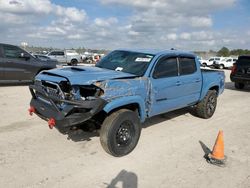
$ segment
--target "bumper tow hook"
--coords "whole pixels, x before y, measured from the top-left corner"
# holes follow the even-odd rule
[[[54,118],[50,118],[48,121],[48,125],[50,129],[54,129],[53,128],[56,124],[56,123]]]
[[[32,106],[30,106],[30,108],[28,110],[30,116],[34,115],[32,114],[35,113],[35,108]]]

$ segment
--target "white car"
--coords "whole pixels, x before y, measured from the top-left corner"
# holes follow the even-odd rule
[[[61,51],[57,50],[59,51],[51,51],[47,56],[58,61],[60,63],[67,63],[69,65],[77,65],[77,63],[81,62],[81,55],[79,54],[74,50],[67,50]]]
[[[214,66],[216,68],[222,69],[226,68],[230,68],[234,66],[232,65],[238,60],[236,58],[228,57],[230,58],[225,58],[220,61],[215,63]]]
[[[212,66],[217,62],[221,61],[224,57],[212,57],[207,60],[201,60],[201,65],[205,66],[209,66],[207,67]]]

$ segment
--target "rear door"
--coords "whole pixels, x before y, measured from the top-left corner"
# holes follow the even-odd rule
[[[195,103],[199,100],[201,91],[202,83],[200,68],[198,67],[197,66],[196,62],[195,57],[191,56],[183,56],[183,55],[178,57],[179,69],[179,79],[180,83],[179,90],[180,90],[182,94],[182,98],[181,99],[183,102],[184,106],[190,106],[190,105]]]
[[[9,45],[3,45],[3,49],[4,59],[3,63],[4,67],[4,80],[32,80],[37,71],[37,65],[35,65],[35,58],[34,58],[29,54],[23,50],[18,47]]]
[[[66,61],[66,57],[64,51],[52,51],[48,56],[52,59],[54,59],[58,61],[58,62],[65,63]]]

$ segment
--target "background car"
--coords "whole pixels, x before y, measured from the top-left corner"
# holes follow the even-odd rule
[[[47,70],[51,69],[56,68],[56,63],[53,61],[43,61],[33,56],[29,53],[17,46],[6,44],[1,44],[0,42],[0,83],[4,82],[26,81],[30,81],[34,79],[35,75],[36,75],[43,70]]]
[[[207,60],[201,60],[201,65],[204,66],[208,66],[208,67],[212,66],[217,62],[221,61],[223,58],[224,57],[212,57]]]
[[[82,59],[80,54],[79,54],[74,50],[65,50],[63,51],[52,51],[46,55],[52,59],[56,60],[61,63],[65,63],[69,65],[76,65],[83,60],[80,59]]]
[[[225,58],[220,61],[217,61],[212,65],[216,68],[222,69],[227,68],[232,68],[234,63],[238,60],[236,58],[228,57],[229,58]]]

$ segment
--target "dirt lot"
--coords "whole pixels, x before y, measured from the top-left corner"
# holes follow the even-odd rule
[[[1,187],[91,187],[132,187],[154,188],[159,187],[167,188],[174,187],[233,187],[250,187],[250,93],[250,89],[242,91],[236,91],[229,79],[229,71],[226,71],[227,78],[226,89],[222,96],[218,99],[217,111],[211,119],[205,120],[194,117],[185,110],[165,114],[149,119],[143,126],[141,137],[138,146],[131,154],[122,158],[115,158],[105,153],[100,144],[98,135],[94,133],[75,132],[69,135],[63,135],[55,129],[48,129],[47,123],[35,116],[29,116],[27,112],[29,105],[30,95],[27,86],[0,87],[0,183]],[[228,158],[227,166],[223,168],[208,164],[203,157],[204,153],[200,143],[204,143],[207,147],[212,148],[219,129],[224,130],[225,152]]]

